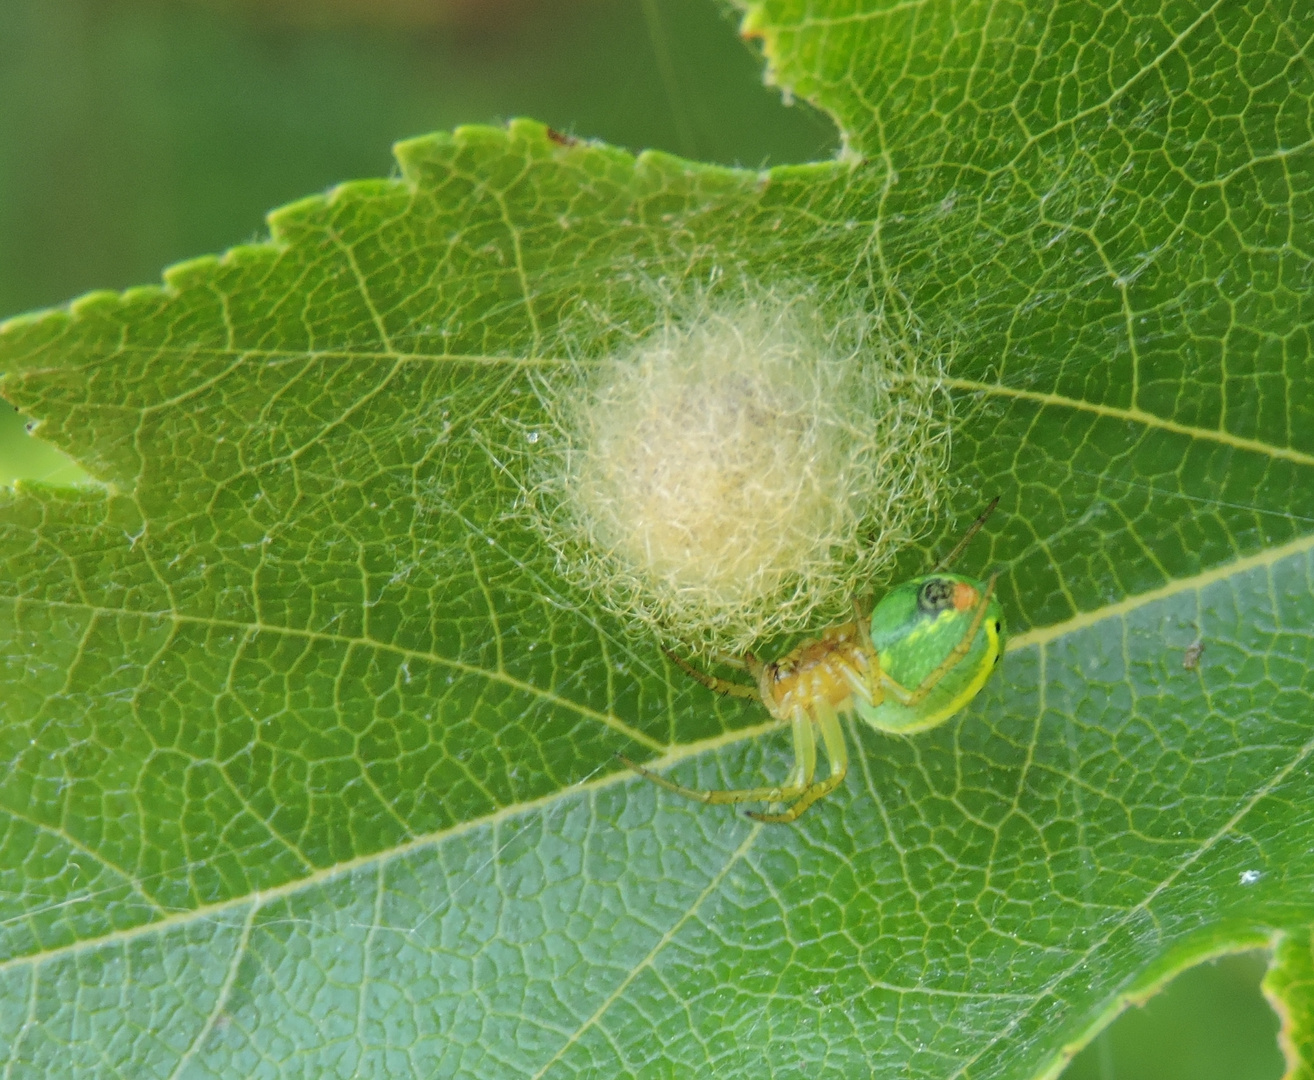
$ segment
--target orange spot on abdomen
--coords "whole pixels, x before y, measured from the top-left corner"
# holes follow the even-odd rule
[[[955,584],[953,595],[953,605],[956,611],[963,612],[974,609],[979,602],[980,597],[978,591],[971,585],[960,582]]]

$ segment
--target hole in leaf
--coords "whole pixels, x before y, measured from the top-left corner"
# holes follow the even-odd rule
[[[1130,1007],[1075,1058],[1062,1075],[1063,1080],[1279,1080],[1285,1066],[1277,1043],[1278,1019],[1258,989],[1268,961],[1266,953],[1254,952],[1227,956],[1186,970],[1142,1007]]]
[[[89,475],[61,451],[28,433],[28,420],[11,408],[0,403],[0,485],[11,486],[18,480],[28,480],[54,484],[70,485],[94,482]]]

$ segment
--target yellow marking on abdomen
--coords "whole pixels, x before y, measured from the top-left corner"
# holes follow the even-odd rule
[[[901,733],[911,733],[929,729],[943,722],[962,708],[980,691],[992,672],[995,665],[995,658],[1000,652],[999,637],[994,621],[987,618],[982,625],[987,637],[987,648],[983,663],[979,672],[960,693],[950,700],[945,706],[914,726],[899,729]]]

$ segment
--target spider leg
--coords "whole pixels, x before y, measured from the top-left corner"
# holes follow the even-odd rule
[[[835,789],[844,779],[848,766],[847,748],[838,717],[834,709],[828,703],[818,706],[816,720],[826,746],[827,755],[831,764],[831,774],[826,779],[813,783],[809,775],[796,801],[779,813],[748,811],[746,816],[765,823],[789,823],[795,820],[814,803]]]
[[[791,726],[794,748],[794,763],[786,782],[785,789],[801,789],[812,783],[816,768],[816,741],[811,720],[799,709],[795,709],[791,719]]]
[[[932,572],[937,572],[950,566],[955,562],[963,550],[985,523],[996,508],[1000,500],[1000,496],[996,496],[968,529],[949,555],[939,561],[934,567]]]
[[[741,789],[695,789],[683,786],[655,773],[620,754],[616,755],[626,766],[640,775],[666,789],[690,799],[709,804],[752,802],[785,803],[804,795],[812,785],[816,761],[816,745],[812,722],[802,712],[796,712],[791,725],[793,735],[795,760],[785,784],[776,786]]]
[[[761,662],[750,652],[745,652],[740,656],[719,652],[712,653],[712,661],[738,670],[754,673],[762,668]]]
[[[846,682],[855,695],[863,702],[868,705],[875,705],[880,698],[879,662],[873,657],[869,663],[867,676],[847,664],[841,669]],[[871,678],[873,670],[877,676],[875,680]]]
[[[762,701],[757,688],[709,675],[697,669],[676,654],[662,647],[663,654],[685,673],[713,692],[758,701]],[[742,669],[748,669],[744,661],[734,660],[734,664]]]

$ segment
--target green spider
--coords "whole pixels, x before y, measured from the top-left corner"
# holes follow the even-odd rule
[[[839,718],[854,713],[878,731],[907,734],[929,729],[951,718],[978,694],[1003,655],[1006,633],[1002,607],[994,593],[996,574],[986,582],[940,570],[953,562],[996,507],[997,497],[974,523],[952,553],[931,573],[895,587],[864,617],[855,602],[855,621],[827,629],[819,640],[807,640],[776,662],[764,663],[751,654],[717,659],[754,676],[756,687],[704,674],[668,651],[668,657],[695,680],[715,692],[760,701],[774,718],[792,725],[794,764],[783,785],[729,790],[696,790],[679,785],[619,755],[629,768],[666,789],[708,804],[755,802],[786,805],[781,812],[747,811],[747,816],[762,822],[789,823],[844,781],[849,757]],[[830,776],[816,780],[818,731],[831,764]]]

